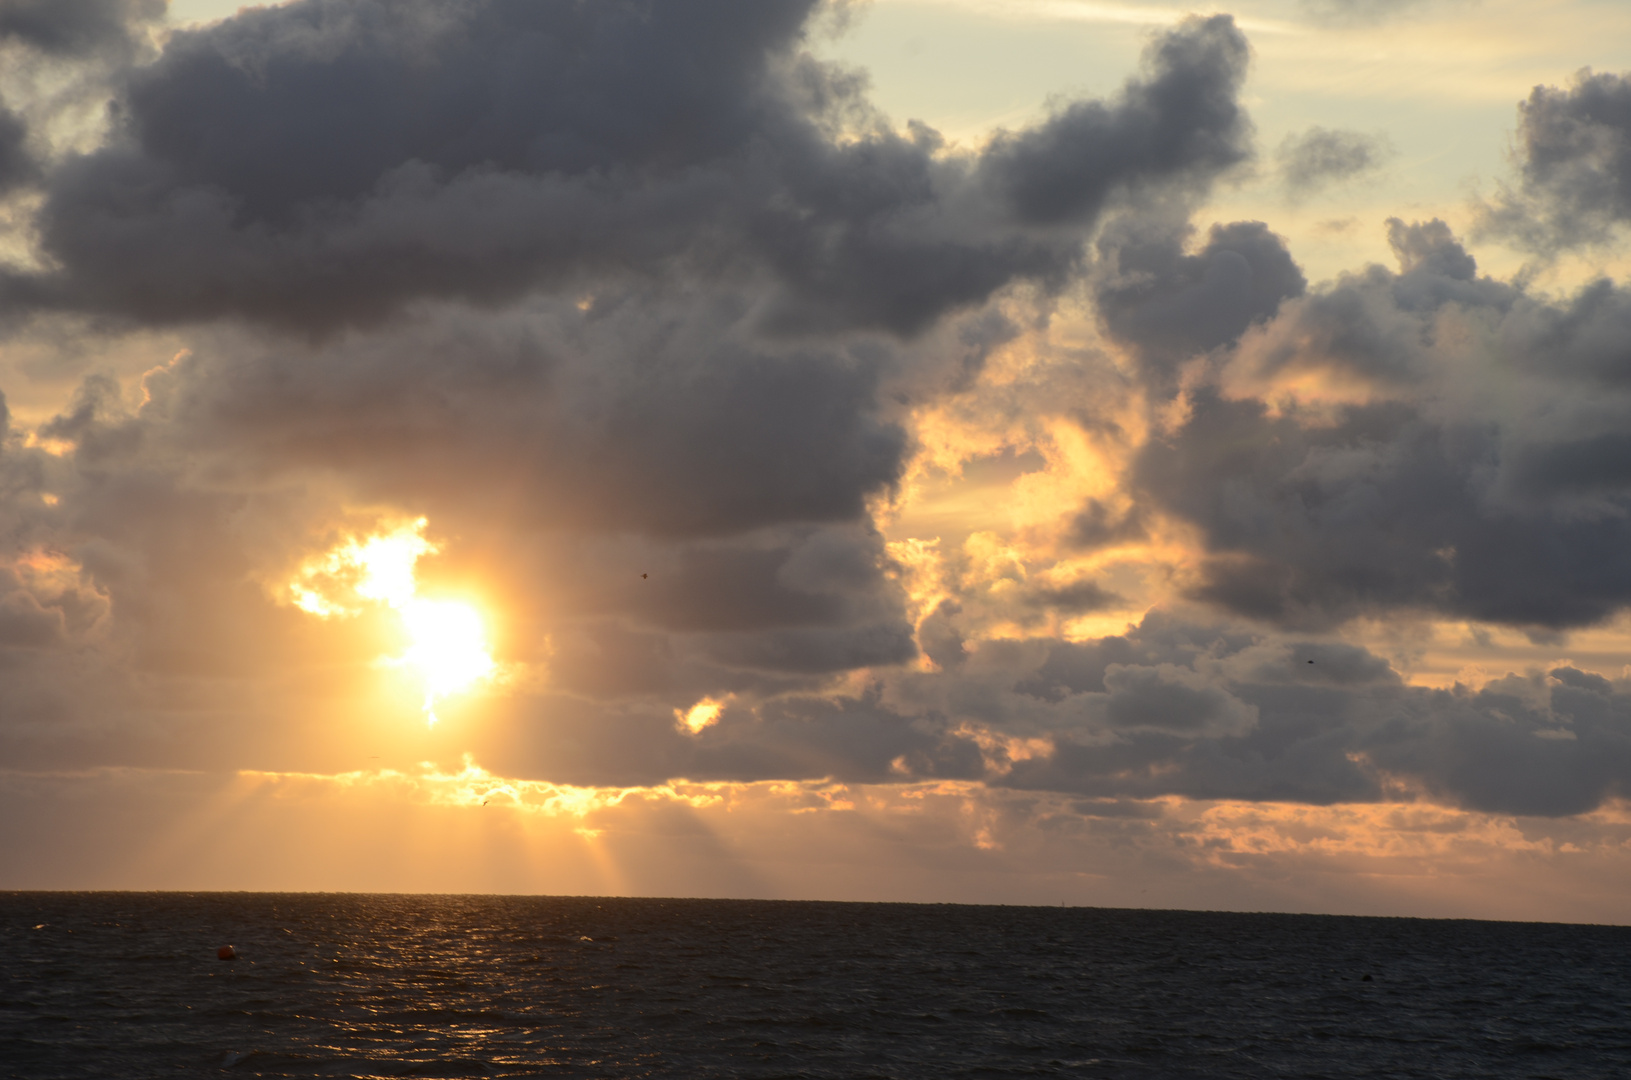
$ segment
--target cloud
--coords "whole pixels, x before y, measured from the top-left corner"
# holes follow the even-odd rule
[[[685,784],[657,788],[577,787],[532,781],[465,765],[336,772],[254,771],[220,774],[128,769],[33,775],[0,772],[0,862],[6,887],[370,890],[436,892],[457,881],[463,889],[504,894],[739,896],[1023,904],[1068,902],[1102,907],[1193,906],[1198,891],[1227,910],[1309,910],[1372,914],[1411,912],[1458,917],[1614,923],[1627,871],[1624,810],[1577,821],[1518,818],[1430,807],[1067,800],[956,783],[845,785],[825,783]],[[59,826],[51,835],[21,825],[41,811]],[[507,857],[490,857],[495,841]]]
[[[1429,6],[1435,0],[1301,0],[1302,7],[1320,21],[1342,24],[1370,24],[1382,22],[1392,17],[1414,9]]]
[[[163,19],[169,0],[5,0],[0,6],[0,43],[19,43],[54,57],[79,57],[99,53],[128,51],[133,46],[133,35],[139,24]]]
[[[764,324],[792,332],[868,327],[910,335],[1018,280],[1058,287],[1078,263],[1081,239],[1109,198],[1135,184],[1197,189],[1246,156],[1247,121],[1236,100],[1246,61],[1246,42],[1227,17],[1188,21],[1158,39],[1140,76],[1113,102],[1074,102],[1034,129],[1001,135],[980,155],[946,152],[937,134],[919,124],[901,134],[871,112],[859,77],[808,58],[800,43],[815,0],[599,5],[302,0],[174,34],[157,62],[131,70],[120,95],[118,129],[105,145],[54,170],[36,223],[55,272],[10,277],[11,305],[96,312],[154,324],[241,317],[306,333],[378,322],[415,300],[436,297],[498,305],[536,288],[593,291],[608,280],[657,275],[778,286],[759,298]]]
[[[1517,188],[1504,190],[1484,211],[1483,228],[1540,252],[1601,242],[1631,216],[1631,77],[1582,69],[1568,88],[1536,86],[1527,100],[1518,106],[1517,160],[1520,169]]]
[[[1391,155],[1391,147],[1385,136],[1315,126],[1302,133],[1286,136],[1277,149],[1275,156],[1282,182],[1292,197],[1303,197],[1331,184],[1343,182],[1375,170]]]
[[[1181,365],[1191,358],[1235,341],[1247,328],[1276,314],[1282,301],[1303,294],[1307,282],[1281,239],[1260,222],[1235,222],[1210,228],[1205,246],[1193,254],[1183,253],[1191,228],[1134,218],[1111,224],[1099,241],[1100,255],[1109,273],[1099,282],[1096,298],[1098,311],[1111,338],[1131,348],[1147,378],[1158,387],[1170,389]]]
[[[1401,787],[1449,804],[1482,811],[1550,816],[1583,814],[1631,787],[1631,686],[1567,667],[1494,681],[1479,689],[1436,690],[1406,685],[1386,661],[1356,646],[1238,631],[1152,615],[1126,634],[1083,643],[1055,642],[1042,665],[1013,684],[1018,695],[1038,695],[1054,710],[1097,719],[1056,726],[1054,749],[1014,764],[1004,778],[987,781],[1034,790],[1072,791],[1103,798],[1180,794],[1190,798],[1281,799],[1318,803],[1374,801]]]
[[[897,128],[869,105],[864,77],[807,56],[814,0],[567,3],[302,0],[177,33],[151,58],[117,60],[112,127],[97,145],[31,158],[33,133],[0,117],[0,180],[38,190],[17,202],[39,244],[3,281],[10,341],[29,351],[75,341],[78,387],[0,434],[0,756],[16,769],[152,767],[341,776],[376,753],[447,763],[467,751],[515,782],[654,791],[667,782],[845,784],[980,794],[968,843],[1002,844],[1004,807],[1038,807],[1036,829],[1153,829],[1169,800],[1318,805],[1418,802],[1483,814],[1578,815],[1631,795],[1631,687],[1582,659],[1443,690],[1411,684],[1405,661],[1357,643],[1356,621],[1504,623],[1542,642],[1614,619],[1631,601],[1630,297],[1608,280],[1559,297],[1488,276],[1443,221],[1388,222],[1396,267],[1369,266],[1314,285],[1270,222],[1195,220],[1212,185],[1251,159],[1246,40],[1226,16],[1187,20],[1155,36],[1140,69],[1104,100],[1058,100],[1038,123],[957,148],[920,123]],[[498,669],[483,696],[437,703],[444,722],[422,731],[420,695],[379,658],[401,655],[403,630],[385,610],[323,621],[289,603],[300,566],[345,541],[423,517],[437,550],[417,564],[425,595],[459,598],[485,613]],[[1373,168],[1380,143],[1316,127],[1281,148],[1286,178],[1301,191]],[[1232,819],[1202,832],[1238,855],[1253,843],[1250,823]],[[694,732],[674,722],[704,700],[718,711]]]
[[[1631,599],[1631,567],[1612,553],[1624,542],[1626,489],[1612,449],[1626,406],[1615,368],[1599,352],[1626,301],[1606,283],[1559,303],[1477,275],[1475,264],[1442,223],[1390,225],[1400,272],[1373,267],[1285,304],[1277,317],[1250,330],[1229,358],[1218,382],[1196,386],[1183,424],[1142,449],[1134,473],[1144,495],[1202,530],[1208,555],[1192,594],[1236,612],[1292,625],[1328,626],[1354,616],[1411,610],[1510,624],[1560,628],[1604,621]],[[1522,407],[1499,410],[1478,387],[1493,365],[1527,387]],[[1331,399],[1269,401],[1277,379],[1320,380]]]
[[[1158,38],[1146,55],[1147,79],[1130,82],[1117,103],[1077,102],[1061,107],[1046,122],[1026,132],[997,134],[982,164],[1026,222],[1038,224],[1061,224],[1095,216],[1118,185],[1139,180],[1169,182],[1176,176],[1200,182],[1249,158],[1250,121],[1236,99],[1250,58],[1247,43],[1227,15],[1187,21],[1178,30]]]
[[[28,129],[23,119],[0,104],[0,196],[37,178],[38,166],[27,148]]]
[[[313,468],[338,468],[369,498],[421,502],[444,513],[502,512],[517,525],[636,531],[669,535],[724,535],[778,523],[856,520],[866,497],[898,481],[907,437],[878,404],[878,383],[892,361],[888,346],[772,342],[756,337],[732,298],[636,291],[602,295],[586,311],[563,299],[491,319],[450,312],[363,337],[306,344],[225,337],[150,380],[153,398],[144,415],[188,454],[222,453],[262,475],[294,476]]]
[[[289,605],[286,586],[303,559],[403,518],[427,517],[440,554],[423,562],[427,590],[487,582],[503,615],[498,658],[525,674],[502,698],[505,754],[564,775],[894,776],[898,760],[948,776],[978,772],[979,750],[938,723],[831,690],[852,672],[912,665],[921,649],[901,577],[868,513],[872,501],[897,495],[912,448],[908,402],[967,389],[989,355],[1024,333],[1002,306],[1009,286],[1033,287],[1042,301],[1074,280],[1103,209],[1139,188],[1191,199],[1246,156],[1249,124],[1237,103],[1247,46],[1227,17],[1188,21],[1156,38],[1143,69],[1110,101],[1068,103],[1035,128],[1003,134],[982,152],[951,150],[927,127],[892,128],[868,106],[861,77],[811,60],[801,48],[814,3],[406,4],[304,0],[173,33],[159,55],[117,75],[113,126],[101,145],[44,163],[36,218],[41,270],[12,269],[5,288],[15,333],[113,335],[136,326],[179,326],[187,348],[135,378],[92,373],[68,404],[5,447],[16,475],[5,559],[59,552],[95,628],[30,586],[5,593],[14,647],[95,656],[97,698],[70,695],[60,725],[11,729],[17,760],[58,761],[98,737],[112,759],[185,744],[187,762],[324,756],[318,748],[271,750],[258,730],[269,714],[329,715],[307,678],[362,694],[377,656],[398,653],[388,612],[326,623]],[[1089,578],[1032,589],[1033,616],[1101,610],[1119,595]],[[737,702],[696,739],[673,731],[673,709],[735,693]],[[304,672],[273,693],[275,672]],[[198,716],[226,717],[201,737]]]

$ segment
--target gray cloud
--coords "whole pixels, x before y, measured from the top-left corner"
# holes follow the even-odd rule
[[[856,77],[816,63],[798,50],[815,0],[673,4],[456,3],[302,0],[174,36],[157,62],[131,70],[121,97],[121,128],[105,147],[55,170],[38,221],[43,250],[61,270],[9,280],[10,304],[89,310],[159,324],[238,316],[308,332],[380,319],[416,298],[443,297],[499,304],[536,287],[589,288],[610,276],[684,273],[695,279],[758,281],[767,270],[781,287],[765,298],[765,325],[801,332],[863,326],[915,334],[950,309],[977,303],[1015,279],[1058,286],[1077,264],[1082,237],[1107,199],[1132,184],[1196,189],[1245,156],[1246,121],[1236,102],[1247,46],[1227,16],[1186,22],[1153,45],[1146,72],[1110,103],[1078,102],[1035,129],[1001,136],[980,156],[945,154],[935,133],[919,125],[900,135],[869,112]],[[1068,220],[1079,228],[1038,231],[1030,225]]]
[[[1389,225],[1401,272],[1373,268],[1292,302],[1240,345],[1232,371],[1250,378],[1295,369],[1327,372],[1374,387],[1375,400],[1330,409],[1272,411],[1263,401],[1202,388],[1182,428],[1144,448],[1136,473],[1141,491],[1203,530],[1211,556],[1194,594],[1238,613],[1292,624],[1325,625],[1365,613],[1412,609],[1512,624],[1559,628],[1602,621],[1631,600],[1631,563],[1617,554],[1626,539],[1627,477],[1616,456],[1629,401],[1618,387],[1620,350],[1607,344],[1626,302],[1617,289],[1602,283],[1559,305],[1477,275],[1475,264],[1441,223]],[[1526,408],[1493,414],[1453,341],[1438,340],[1446,318],[1474,326],[1512,376],[1526,382]]]
[[[1148,79],[1129,83],[1116,103],[1078,102],[1062,107],[1045,123],[1026,132],[998,134],[987,153],[984,168],[1028,223],[1057,224],[1094,217],[1118,185],[1143,180],[1162,182],[1176,176],[1202,180],[1249,158],[1251,124],[1237,100],[1249,57],[1248,46],[1227,15],[1193,21],[1152,45],[1147,55]]]
[[[1567,666],[1494,680],[1481,688],[1438,690],[1407,685],[1385,660],[1356,646],[1180,618],[1157,611],[1123,635],[1078,642],[982,643],[955,672],[887,676],[862,695],[796,695],[727,703],[716,723],[695,736],[681,733],[666,710],[588,711],[561,698],[515,704],[549,719],[530,728],[529,742],[484,746],[485,759],[582,783],[644,783],[681,775],[694,779],[833,778],[853,783],[936,778],[980,779],[993,786],[1106,799],[1181,797],[1334,803],[1383,801],[1404,784],[1439,802],[1494,813],[1558,817],[1586,812],[1631,789],[1631,685]],[[1016,755],[999,740],[1006,734],[1047,735],[1047,746]],[[968,724],[980,724],[999,741],[975,738]]]
[[[1238,222],[1211,227],[1204,248],[1191,256],[1182,250],[1191,230],[1133,218],[1111,224],[1099,242],[1101,258],[1109,272],[1097,286],[1097,307],[1109,336],[1133,350],[1147,379],[1157,388],[1171,390],[1179,366],[1187,360],[1233,342],[1253,323],[1273,317],[1283,300],[1303,294],[1307,282],[1281,239],[1260,222]],[[1110,527],[1083,521],[1084,536]]]
[[[1505,191],[1485,209],[1483,227],[1489,232],[1515,240],[1537,251],[1602,242],[1614,227],[1631,218],[1631,77],[1584,69],[1567,89],[1538,85],[1519,107],[1517,147],[1520,170],[1518,188]]]
[[[27,148],[28,130],[26,123],[12,111],[0,104],[0,196],[37,178],[40,169]]]
[[[1375,24],[1404,13],[1433,4],[1435,0],[1301,0],[1301,6],[1317,20],[1339,24]]]
[[[1124,598],[1102,586],[1096,581],[1085,579],[1062,586],[1037,588],[1031,591],[1027,597],[1027,602],[1036,606],[1050,608],[1073,614],[1079,614],[1111,608],[1125,602]]]
[[[1277,148],[1275,158],[1282,181],[1291,195],[1297,197],[1308,195],[1327,185],[1351,179],[1377,169],[1391,153],[1391,147],[1384,136],[1338,129],[1334,130],[1315,126],[1299,134],[1288,135]]]
[[[518,527],[621,530],[670,535],[730,534],[781,522],[853,520],[862,514],[865,497],[893,485],[904,463],[906,437],[877,402],[878,381],[894,355],[885,344],[780,344],[757,339],[731,299],[638,291],[622,297],[604,296],[587,312],[568,302],[541,303],[529,311],[478,319],[459,314],[410,322],[389,331],[314,345],[225,338],[149,380],[151,438],[174,439],[177,454],[227,455],[232,466],[262,477],[295,477],[314,469],[339,469],[362,496],[461,516],[496,514]]]
[[[1127,635],[1078,644],[1056,643],[1038,673],[1021,679],[1015,688],[1022,694],[1044,693],[1052,708],[1080,713],[1102,706],[1114,727],[1131,718],[1153,728],[1107,740],[1063,733],[1053,753],[1015,763],[1003,783],[1033,789],[1073,791],[1100,798],[1178,794],[1199,797],[1295,800],[1319,803],[1379,800],[1384,783],[1402,781],[1419,785],[1441,801],[1489,812],[1558,816],[1584,812],[1631,789],[1631,686],[1569,667],[1493,681],[1481,689],[1434,690],[1405,685],[1384,660],[1354,646],[1252,634],[1245,637],[1153,614]],[[1205,729],[1228,701],[1252,711],[1253,724],[1221,733]],[[1074,688],[1053,680],[1074,670]]]
[[[868,782],[907,778],[979,778],[994,786],[1069,793],[1096,799],[1184,797],[1337,803],[1382,801],[1403,783],[1443,803],[1494,813],[1559,816],[1586,812],[1631,789],[1631,686],[1567,666],[1494,680],[1480,689],[1437,690],[1407,685],[1384,659],[1355,646],[1152,613],[1125,634],[1082,642],[983,643],[956,672],[888,677],[866,696],[780,697],[759,706],[732,704],[699,737],[680,734],[666,714],[626,714],[606,730],[600,713],[575,718],[558,704],[541,707],[554,717],[535,748],[509,750],[517,767],[566,751],[574,778],[595,783],[616,771],[622,782],[646,782],[679,774],[696,779],[751,779],[769,775]],[[1051,749],[1020,756],[969,735],[970,721],[997,733],[1048,734]],[[630,740],[645,746],[648,759],[631,770]],[[1081,671],[1074,688],[1053,681],[1066,671]],[[937,704],[907,702],[930,685]]]
[[[134,25],[163,19],[169,0],[0,0],[0,42],[16,42],[56,57],[78,57],[96,53],[127,51],[132,43],[131,36]]]

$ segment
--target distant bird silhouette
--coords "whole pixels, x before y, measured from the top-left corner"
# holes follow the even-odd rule
[[[1306,661],[1309,664],[1313,664],[1316,662],[1312,659],[1310,659]]]

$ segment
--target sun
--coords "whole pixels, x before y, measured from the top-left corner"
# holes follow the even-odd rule
[[[410,640],[410,646],[400,659],[402,664],[417,671],[425,686],[427,715],[431,724],[435,723],[434,703],[437,699],[464,691],[493,674],[496,666],[488,650],[484,625],[479,613],[469,604],[447,600],[428,600],[415,597],[398,609]]]
[[[497,667],[490,653],[484,622],[476,607],[459,600],[419,597],[415,568],[420,557],[440,550],[423,536],[428,520],[422,517],[365,539],[351,538],[303,566],[288,590],[294,605],[321,618],[359,616],[370,605],[384,605],[395,612],[408,639],[407,649],[399,656],[381,658],[385,664],[413,672],[425,691],[424,711],[431,726],[439,722],[434,707],[439,700],[466,691],[495,674]]]

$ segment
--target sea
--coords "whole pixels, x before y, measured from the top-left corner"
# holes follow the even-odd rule
[[[726,900],[327,894],[25,893],[0,893],[0,1076],[20,1078],[269,1077],[1213,1078],[1304,1077],[1631,1077],[1631,928],[1475,921],[1077,908]]]

